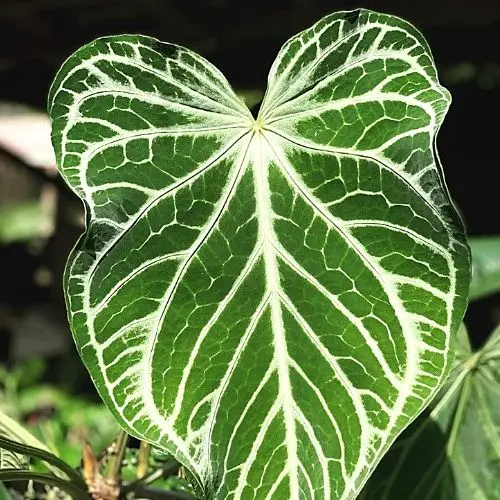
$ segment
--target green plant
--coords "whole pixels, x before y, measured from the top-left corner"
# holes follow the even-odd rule
[[[89,499],[90,493],[95,500],[112,500],[132,498],[138,495],[147,495],[152,498],[181,500],[187,497],[183,494],[170,491],[159,492],[147,486],[151,484],[166,486],[168,490],[191,491],[186,486],[176,483],[172,475],[178,470],[178,464],[169,456],[156,457],[127,448],[128,437],[125,432],[121,432],[114,443],[97,458],[88,444],[83,445],[82,465],[78,467],[71,466],[67,460],[50,451],[45,445],[16,422],[0,411],[0,481],[21,483],[20,491],[26,490],[26,498],[51,498],[64,500],[73,499]],[[0,494],[10,498],[9,492],[0,483]],[[29,486],[35,482],[37,487]]]
[[[425,408],[442,387],[453,365],[453,342],[465,310],[470,271],[469,252],[461,223],[445,186],[434,143],[451,98],[438,81],[430,49],[419,31],[398,18],[363,10],[332,14],[285,43],[271,69],[263,101],[253,117],[217,69],[190,50],[143,36],[125,35],[99,39],[79,50],[66,61],[56,77],[49,96],[53,143],[60,172],[86,205],[87,229],[70,257],[64,278],[69,322],[80,353],[103,400],[127,432],[171,454],[184,465],[198,497],[209,499],[320,498],[335,499],[356,497],[393,441]]]
[[[447,498],[456,500],[500,498],[500,412],[498,402],[500,391],[500,328],[496,329],[483,347],[475,352],[471,351],[467,332],[464,326],[459,332],[455,364],[450,377],[429,410],[418,418],[401,436],[386,455],[370,480],[362,497],[392,500],[403,498],[411,500]]]
[[[487,500],[500,497],[500,407],[498,403],[500,391],[500,327],[496,328],[481,348],[472,351],[465,324],[457,334],[455,362],[451,373],[442,389],[431,405],[397,440],[374,473],[361,497],[362,499],[417,500],[438,499],[467,500],[474,498]],[[500,237],[472,237],[469,241],[472,252],[472,278],[469,296],[470,302],[500,292]]]
[[[204,498],[305,497],[346,498],[355,496],[395,437],[424,408],[443,383],[453,361],[448,345],[464,314],[469,276],[469,256],[461,224],[449,199],[433,149],[434,138],[449,104],[449,93],[439,85],[427,43],[412,26],[394,17],[361,10],[328,16],[284,45],[271,69],[266,94],[255,118],[236,96],[222,75],[208,62],[187,49],[138,35],[102,38],[76,52],[60,69],[49,95],[53,142],[61,174],[86,204],[89,225],[67,264],[65,286],[70,323],[82,356],[103,399],[127,431],[172,453],[188,469],[197,493]]]
[[[67,393],[50,385],[42,383],[46,366],[42,360],[33,360],[7,369],[0,365],[0,480],[7,481],[12,488],[8,491],[0,484],[0,498],[14,498],[22,492],[29,498],[88,498],[89,490],[109,489],[109,484],[116,484],[115,493],[109,500],[144,495],[153,498],[172,498],[180,500],[186,497],[181,492],[190,492],[189,486],[175,475],[179,466],[169,455],[152,453],[149,447],[142,443],[139,450],[126,446],[126,434],[122,432],[118,441],[112,442],[118,431],[115,420],[104,405],[95,403]],[[164,490],[159,492],[154,489],[160,487]],[[98,452],[95,457],[92,448]]]

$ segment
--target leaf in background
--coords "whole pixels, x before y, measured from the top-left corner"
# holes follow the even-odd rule
[[[20,469],[24,470],[28,468],[29,465],[28,460],[25,456],[0,448],[0,470],[9,469]]]
[[[14,203],[0,207],[0,245],[21,241],[31,240],[37,238],[47,238],[51,233],[53,229],[53,213],[39,201],[34,200]]]
[[[0,411],[0,436],[4,437],[17,442],[23,444],[49,452],[47,447],[18,423]]]
[[[500,327],[495,331],[481,350],[472,353],[466,330],[463,326],[459,333],[459,340],[454,368],[444,387],[434,402],[432,410],[411,425],[400,437],[387,454],[366,486],[360,499],[395,500],[405,499],[412,500],[489,500],[500,498]]]
[[[468,239],[472,255],[472,278],[469,291],[469,300],[476,300],[492,294],[500,292],[500,237],[495,236],[491,237],[472,237]]]
[[[57,75],[49,96],[53,143],[61,173],[87,207],[87,231],[70,257],[64,279],[70,323],[78,348],[103,399],[129,433],[166,449],[190,470],[201,496],[218,499],[311,498],[354,498],[371,471],[398,434],[433,397],[451,366],[449,343],[464,313],[469,276],[469,256],[461,224],[450,202],[434,152],[434,140],[449,103],[449,93],[439,85],[431,54],[423,37],[408,23],[390,16],[361,10],[330,15],[285,43],[270,71],[268,89],[256,121],[218,70],[200,56],[184,48],[145,37],[128,35],[98,39],[70,56]]]
[[[29,458],[34,457],[43,461],[46,468],[56,475],[56,479],[67,476],[77,482],[82,482],[78,473],[72,469],[70,465],[60,459],[54,454],[40,441],[15,421],[0,411],[0,471],[12,472],[16,470],[23,470],[28,471],[29,467]]]
[[[0,500],[12,500],[12,496],[10,494],[8,490],[2,482],[0,482]]]
[[[246,90],[239,90],[236,95],[241,99],[248,108],[251,109],[261,103],[263,98],[264,94],[261,90],[253,89]]]
[[[4,437],[10,439],[19,443],[28,445],[39,448],[43,450],[48,451],[45,446],[15,421],[0,411],[0,437]],[[7,469],[27,469],[29,465],[27,457],[21,454],[4,449],[0,446],[0,470]]]

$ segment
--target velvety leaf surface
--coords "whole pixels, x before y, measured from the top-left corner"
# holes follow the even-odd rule
[[[496,330],[482,349],[476,352],[471,351],[465,327],[460,332],[455,365],[447,382],[428,413],[423,415],[404,432],[387,454],[367,485],[361,499],[398,500],[402,498],[413,500],[487,500],[500,498],[500,329]]]
[[[427,43],[412,26],[396,18],[360,10],[330,15],[286,43],[271,68],[268,88],[258,116],[255,120],[217,69],[190,50],[142,36],[103,37],[78,51],[63,65],[51,89],[49,106],[59,170],[87,206],[87,230],[69,259],[65,281],[69,318],[77,346],[103,399],[130,433],[172,452],[191,472],[201,497],[221,499],[353,499],[378,461],[401,430],[420,412],[441,385],[451,363],[449,343],[464,313],[469,276],[469,256],[461,225],[448,198],[433,142],[449,103],[449,93],[439,85]]]

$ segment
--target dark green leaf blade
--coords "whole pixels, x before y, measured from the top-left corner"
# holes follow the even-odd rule
[[[436,393],[451,365],[450,341],[464,313],[469,275],[469,256],[462,229],[448,196],[434,151],[434,140],[450,99],[439,83],[428,47],[416,30],[397,18],[361,11],[331,15],[285,44],[270,72],[268,91],[255,121],[214,66],[189,50],[144,37],[122,36],[98,40],[75,53],[58,73],[50,94],[53,140],[60,172],[87,205],[87,230],[69,260],[65,276],[66,299],[72,331],[81,354],[102,397],[128,432],[169,451],[190,470],[201,496],[218,499],[315,498],[353,499],[391,442]]]
[[[439,84],[429,47],[418,31],[403,20],[359,9],[350,13],[332,14],[286,43],[271,70],[268,90],[261,108],[265,136],[282,172],[279,219],[276,223],[281,258],[299,275],[318,278],[316,288],[331,293],[331,300],[340,311],[343,304],[362,321],[356,333],[364,338],[328,335],[330,331],[344,331],[338,317],[325,324],[329,308],[320,302],[319,294],[296,279],[285,276],[285,292],[296,301],[308,299],[310,312],[295,314],[304,329],[317,334],[333,353],[341,353],[339,380],[353,380],[349,393],[361,393],[361,403],[354,412],[361,430],[356,466],[346,473],[364,482],[382,454],[371,449],[386,449],[406,425],[427,405],[443,382],[451,364],[448,334],[457,331],[464,310],[469,278],[468,254],[461,224],[447,193],[435,148],[435,138],[450,101],[448,92]],[[352,346],[356,346],[356,358],[366,370],[366,377],[354,375],[349,362]],[[336,406],[347,408],[335,390]],[[315,459],[328,458],[325,445]]]
[[[389,500],[404,498],[411,500],[467,500],[471,499],[484,500],[500,497],[500,328],[496,329],[482,349],[476,352],[471,351],[466,331],[464,326],[460,332],[455,365],[449,378],[433,405],[432,410],[423,415],[404,432],[387,454],[366,486],[361,498]]]

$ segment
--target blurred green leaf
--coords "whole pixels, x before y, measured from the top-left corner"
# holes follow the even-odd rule
[[[27,458],[35,458],[41,460],[52,473],[59,477],[63,474],[78,483],[84,484],[78,473],[71,468],[67,463],[48,450],[46,446],[18,423],[0,411],[0,449],[2,456],[0,462],[0,470],[28,470],[30,464]]]
[[[26,443],[53,453],[72,466],[77,466],[82,458],[82,450],[85,442],[89,442],[95,450],[103,450],[111,443],[119,428],[115,419],[104,405],[70,394],[51,385],[39,383],[45,369],[45,362],[38,360],[28,362],[8,370],[0,366],[0,410],[11,428],[15,427],[19,431],[13,434],[4,432],[4,435],[16,441]],[[43,462],[31,462],[31,468],[39,472],[45,472],[46,468]],[[7,414],[25,422],[25,429],[13,419],[5,415]],[[35,440],[30,442],[28,436]],[[0,436],[2,428],[0,424]],[[56,468],[51,472],[57,472]],[[20,435],[24,431],[25,435]]]
[[[50,213],[43,206],[39,201],[28,201],[9,204],[0,208],[0,244],[5,244],[17,241],[22,241],[46,237],[49,235],[52,229],[52,218]]]
[[[7,415],[0,411],[0,437],[8,438],[21,444],[24,444],[48,452],[48,448],[41,442],[14,420],[7,416]]]
[[[84,490],[87,488],[81,475],[68,464],[50,452],[43,449],[33,447],[23,443],[1,436],[0,437],[0,450],[22,455],[31,458],[38,459],[46,463],[48,469],[50,469],[54,474],[47,477],[53,477],[55,481],[65,481],[66,478]],[[6,480],[6,474],[15,472],[19,472],[19,477],[23,477],[29,479],[29,474],[44,474],[37,471],[31,471],[28,466],[19,468],[10,466],[0,470],[0,480]],[[21,473],[25,473],[24,477]],[[48,484],[52,484],[50,481]]]
[[[107,408],[101,403],[95,403],[79,397],[68,394],[48,385],[41,385],[23,390],[18,396],[19,411],[24,415],[29,415],[32,423],[32,432],[43,440],[52,451],[74,466],[81,462],[83,443],[90,442],[93,449],[100,450],[106,448],[113,439],[119,429],[116,421]],[[45,412],[49,414],[49,418],[43,417],[37,418],[37,414]]]
[[[9,492],[5,486],[1,481],[0,484],[0,500],[12,500],[12,498]]]
[[[25,361],[16,367],[15,372],[17,379],[17,383],[20,389],[35,386],[41,381],[46,369],[47,361],[46,359],[34,358]]]
[[[47,486],[51,486],[63,491],[68,494],[70,499],[77,500],[88,500],[89,496],[86,490],[85,483],[80,484],[68,481],[65,480],[53,475],[23,470],[17,470],[8,469],[4,470],[0,470],[0,481],[33,481]],[[51,499],[52,498],[61,498],[50,493],[41,498]]]
[[[366,500],[491,500],[500,498],[500,327],[496,329],[482,349],[472,353],[465,326],[458,333],[456,359],[451,375],[430,409],[416,420],[399,438],[384,458],[367,484],[360,498]]]
[[[500,236],[492,237],[471,237],[468,241],[471,248],[472,256],[472,279],[469,291],[469,300],[476,300],[500,291]]]

